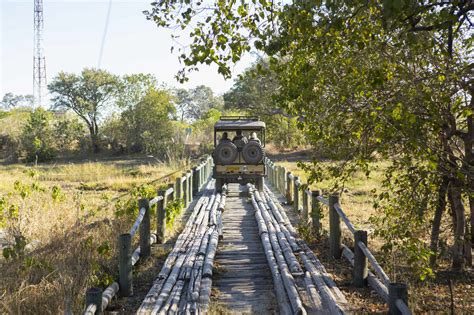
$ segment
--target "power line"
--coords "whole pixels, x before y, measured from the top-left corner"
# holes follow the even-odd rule
[[[107,35],[109,22],[110,18],[112,4],[112,0],[109,0],[109,3],[106,18],[105,26],[103,34],[101,46],[99,54],[98,65],[98,69],[100,69],[103,55],[104,48]]]

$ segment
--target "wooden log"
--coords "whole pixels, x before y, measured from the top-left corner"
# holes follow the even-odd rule
[[[293,207],[295,211],[300,212],[300,188],[301,184],[300,180],[298,176],[296,176],[294,177],[293,186],[293,192],[294,190],[293,197]]]
[[[199,178],[198,169],[197,167],[193,167],[192,172],[192,195],[195,196],[196,196],[199,191]]]
[[[359,288],[367,286],[368,268],[368,261],[366,257],[363,252],[357,244],[360,242],[367,244],[367,232],[365,231],[359,230],[354,232],[354,270],[353,268],[354,285]]]
[[[321,190],[313,190],[311,193],[311,214],[312,226],[314,233],[316,236],[320,236],[322,232],[321,220],[322,216],[322,208],[318,198],[321,194]]]
[[[407,306],[408,304],[408,290],[406,284],[398,283],[390,283],[388,287],[389,291],[389,300],[388,304],[389,306],[389,314],[394,315],[403,315],[407,309],[409,310]],[[401,303],[400,307],[397,305]]]
[[[287,181],[286,190],[286,197],[288,205],[293,203],[292,193],[293,185],[293,177],[291,172],[288,172],[286,176]]]
[[[198,308],[198,312],[201,313],[206,314],[209,306],[209,303],[212,286],[212,278],[208,277],[203,277],[201,281]]]
[[[127,297],[133,295],[133,279],[131,255],[132,255],[131,248],[131,236],[128,232],[120,235],[118,240],[119,252],[119,284],[120,288],[119,292],[122,297]]]
[[[307,190],[308,185],[303,185],[302,192],[302,209],[301,218],[303,222],[305,224],[309,222],[309,214],[308,189]]]
[[[111,303],[112,299],[117,293],[119,290],[119,284],[116,282],[114,282],[105,289],[102,294],[102,310],[105,310],[110,303]]]
[[[368,283],[377,293],[384,301],[388,303],[388,289],[369,269],[368,274]],[[343,254],[354,267],[354,255],[350,249],[347,246],[343,245]]]
[[[177,177],[174,184],[175,190],[175,195],[174,195],[176,200],[182,200],[183,198],[183,184],[182,177]]]
[[[209,225],[217,226],[217,209],[220,203],[221,195],[218,193],[217,192],[215,199],[215,201],[213,205],[210,210],[209,221]]]
[[[140,247],[140,255],[142,258],[146,258],[150,256],[151,249],[150,238],[150,208],[148,199],[140,199],[138,203],[139,210],[140,209],[145,207],[145,211],[143,219],[140,225],[139,235],[140,237],[139,241]]]
[[[330,255],[338,260],[341,256],[342,248],[341,225],[341,221],[339,215],[335,209],[335,204],[339,202],[339,197],[336,193],[329,196],[329,224],[330,228],[329,235],[329,239]]]
[[[310,273],[307,270],[305,273],[304,280],[305,288],[310,298],[310,301],[312,305],[312,307],[315,313],[319,314],[323,314],[324,310],[320,295],[319,294],[316,287],[312,281]]]
[[[223,227],[222,214],[222,210],[219,210],[217,213],[217,228],[219,239],[220,240],[224,239],[223,238]]]
[[[155,314],[159,312],[163,305],[168,299],[173,288],[178,279],[179,275],[181,271],[181,267],[184,262],[186,255],[185,254],[179,256],[171,272],[162,287],[158,297],[155,302],[151,312]]]
[[[261,238],[268,264],[272,273],[273,282],[278,303],[279,307],[279,314],[292,314],[292,310],[290,308],[290,303],[283,282],[275,257],[274,258],[272,247],[269,238],[268,233],[261,233]]]
[[[178,280],[165,304],[163,305],[162,309],[159,314],[177,314],[178,310],[179,304],[181,297],[182,290],[184,286],[184,281],[182,280]]]
[[[324,266],[315,255],[309,247],[305,243],[300,240],[299,240],[301,248],[305,251],[304,252],[321,274],[322,278],[326,284],[331,290],[341,304],[345,304],[348,302],[347,301],[344,295],[339,289],[336,284],[328,274]]]
[[[203,277],[207,277],[205,276],[211,277],[212,275],[213,262],[217,248],[218,242],[218,234],[216,230],[214,230],[210,237],[209,242],[209,243],[204,262],[203,269],[202,274],[203,272]]]
[[[332,314],[343,314],[344,312],[341,306],[339,306],[336,298],[332,292],[322,278],[321,274],[308,258],[304,252],[300,252],[300,257],[304,264],[307,271],[309,272],[312,279],[318,288],[321,296],[325,304],[331,313]]]
[[[147,294],[144,299],[137,312],[138,315],[143,315],[150,314],[157,300],[163,286],[166,280],[167,279],[159,278],[154,281],[154,282],[152,287]]]
[[[95,310],[91,313],[98,315],[98,314],[102,314],[102,293],[103,295],[102,289],[101,289],[97,287],[91,287],[93,288],[89,288],[86,292],[86,308],[90,307],[88,306],[91,305],[95,305]]]
[[[163,244],[165,239],[166,233],[166,214],[167,198],[165,195],[165,190],[159,190],[157,195],[162,197],[162,199],[158,201],[157,206],[157,229],[156,233],[157,237],[157,243],[159,244]]]
[[[268,214],[266,209],[262,203],[263,203],[258,192],[254,190],[253,196],[256,200],[257,207],[255,210],[260,213],[264,220],[268,231],[268,236],[270,240],[273,255],[276,259],[277,264],[280,271],[281,278],[286,292],[289,298],[292,311],[296,314],[307,314],[304,308],[300,297],[296,288],[296,285],[293,277],[289,271],[289,269],[285,259],[277,237],[274,225],[271,220],[271,218]]]

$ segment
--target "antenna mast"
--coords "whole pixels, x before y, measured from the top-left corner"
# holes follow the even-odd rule
[[[34,47],[33,70],[33,86],[34,106],[39,107],[43,105],[44,90],[46,85],[46,67],[44,54],[43,47],[43,31],[44,27],[43,20],[43,0],[34,0]]]

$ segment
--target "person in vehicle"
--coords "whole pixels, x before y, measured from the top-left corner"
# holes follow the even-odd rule
[[[254,141],[258,142],[259,145],[261,145],[261,141],[262,140],[258,139],[257,134],[256,132],[252,132],[250,136],[249,142],[250,141]]]
[[[236,135],[233,139],[232,142],[236,145],[239,150],[241,150],[243,147],[248,141],[246,137],[242,135],[242,130],[238,130],[236,131]]]
[[[228,134],[227,132],[223,132],[222,136],[220,140],[220,142],[230,141],[229,137],[228,139]]]

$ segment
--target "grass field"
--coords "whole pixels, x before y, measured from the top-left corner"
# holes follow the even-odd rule
[[[2,277],[0,284],[0,313],[25,314],[63,313],[69,310],[75,313],[82,311],[85,288],[92,286],[105,286],[113,280],[116,273],[116,253],[115,244],[117,235],[128,229],[134,219],[133,215],[116,216],[116,209],[124,205],[119,201],[134,200],[139,196],[132,196],[127,192],[133,188],[160,178],[184,166],[178,163],[172,166],[131,159],[100,162],[90,162],[70,164],[54,164],[31,167],[20,165],[0,166],[0,243],[5,244],[0,262]]]
[[[373,190],[380,190],[384,171],[388,165],[388,162],[379,162],[372,165],[372,170],[368,178],[363,172],[356,172],[345,184],[345,188],[340,198],[340,202],[343,209],[357,229],[358,228],[370,230],[372,227],[369,221],[370,216],[374,214],[373,201]],[[303,183],[307,183],[307,174],[297,166],[296,162],[280,161],[276,165],[283,166],[301,179]],[[314,189],[320,189],[325,197],[329,194],[334,183],[327,179],[320,182],[312,184],[309,188]]]

